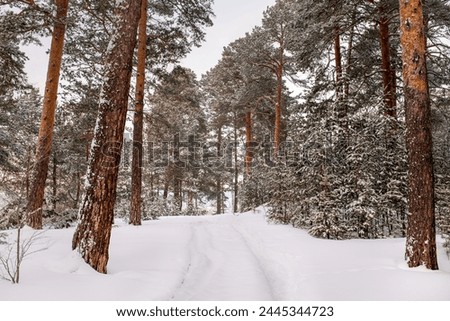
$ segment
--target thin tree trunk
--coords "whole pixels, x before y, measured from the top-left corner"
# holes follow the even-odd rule
[[[409,179],[408,186],[408,201],[409,211],[407,232],[406,255],[409,267],[415,267],[423,265],[429,269],[436,270],[438,266],[436,254],[435,223],[435,210],[432,141],[431,116],[426,58],[426,38],[422,4],[422,0],[400,0],[400,15],[402,55],[406,118],[406,138],[408,153]]]
[[[281,128],[282,106],[282,88],[283,90],[282,81],[282,77],[279,73],[283,72],[280,69],[278,70],[277,77],[277,98],[276,102],[275,119],[275,123],[274,144],[275,144],[274,148],[274,152],[275,160],[278,156],[278,155],[281,143]]]
[[[233,209],[233,213],[237,213],[238,211],[238,179],[239,175],[238,162],[238,156],[237,154],[238,150],[237,129],[237,113],[238,112],[234,111],[234,192]]]
[[[274,144],[275,142],[274,151],[274,158],[277,159],[281,143],[282,111],[283,87],[284,58],[284,34],[282,34],[280,38],[279,59],[276,75],[277,77],[277,92],[275,112],[275,123]]]
[[[188,209],[191,211],[195,210],[194,209],[194,193],[193,191],[189,189],[188,192]],[[191,214],[193,213],[189,213],[187,214]]]
[[[245,163],[246,175],[249,176],[251,175],[251,171],[253,160],[253,152],[252,148],[253,134],[252,132],[253,128],[252,111],[248,111],[246,114],[245,120],[246,128],[246,150]]]
[[[20,267],[23,256],[21,249],[22,240],[21,239],[22,219],[21,214],[19,217],[19,222],[17,230],[16,251],[16,264],[15,279],[13,279],[13,283],[19,284],[20,280]]]
[[[30,188],[30,176],[31,166],[32,152],[31,148],[28,148],[27,155],[27,160],[25,185],[26,191],[26,195],[27,199],[29,198]]]
[[[222,183],[220,177],[221,176],[218,176],[216,182],[216,214],[221,214],[222,212]]]
[[[182,192],[182,180],[180,170],[176,167],[175,172],[175,173],[173,177],[174,193],[174,198],[176,207],[181,213],[182,207],[182,199],[183,201]]]
[[[136,226],[141,225],[141,221],[142,215],[141,211],[142,203],[142,183],[143,135],[143,118],[144,98],[145,76],[147,31],[146,33],[147,23],[147,0],[142,0],[139,26],[138,45],[138,59],[136,85],[136,99],[133,126],[132,178],[130,223]]]
[[[138,24],[140,16],[141,0],[132,0],[126,1],[116,0],[115,19],[116,19],[106,55],[105,64],[104,81],[100,95],[99,109],[91,152],[88,166],[85,192],[79,214],[81,220],[74,234],[72,248],[78,250],[85,261],[100,273],[106,273],[109,256],[109,245],[116,198],[116,189],[128,103],[128,99],[132,69],[133,52],[135,47]]]
[[[342,71],[343,73],[342,65],[342,58],[340,40],[340,30],[339,26],[336,26],[334,30],[335,34],[334,37],[334,41],[335,63],[335,70],[336,76],[335,74],[336,88],[336,99],[339,100],[341,99],[342,89]]]
[[[151,200],[153,203],[154,199],[154,194],[155,196],[154,187],[154,173],[152,170],[150,180],[150,194]],[[157,195],[159,196],[158,193]]]
[[[384,114],[389,117],[396,118],[396,90],[393,77],[395,75],[392,70],[391,56],[390,45],[390,41],[389,20],[386,14],[385,2],[382,2],[379,7],[380,19],[380,41],[382,60],[382,67],[381,65],[383,81],[384,97]]]
[[[52,160],[53,165],[52,170],[52,189],[51,206],[51,210],[54,212],[56,212],[57,197],[57,160],[56,156],[53,156],[53,162]]]
[[[217,171],[216,178],[216,214],[221,214],[223,211],[223,198],[222,183],[220,171]],[[222,154],[222,127],[220,126],[218,130],[217,136],[217,155],[219,159],[219,162],[221,162]]]
[[[77,172],[76,176],[77,186],[76,195],[74,203],[74,208],[77,208],[80,199],[81,189],[81,176],[80,172]]]
[[[167,201],[168,195],[170,184],[170,182],[172,174],[171,165],[169,164],[166,169],[164,177],[164,182],[163,199]]]
[[[44,193],[50,158],[57,101],[57,97],[62,59],[66,26],[66,20],[68,9],[68,0],[55,0],[56,8],[56,13],[50,51],[49,61],[44,99],[41,120],[36,149],[36,163],[33,170],[31,186],[27,206],[27,222],[29,226],[35,229],[42,229],[42,210],[44,199]]]
[[[349,138],[348,131],[348,102],[344,100],[346,93],[346,88],[344,84],[347,82],[347,79],[343,79],[343,74],[342,57],[340,35],[340,27],[336,24],[334,31],[334,41],[335,63],[335,68],[336,76],[335,74],[336,88],[336,110],[337,118],[340,129],[338,133],[339,145],[339,149],[345,151],[347,147]]]
[[[348,44],[347,57],[345,69],[344,90],[344,95],[346,99],[348,99],[350,94],[350,71],[352,67],[353,52],[354,40],[355,32],[356,16],[357,12],[355,9],[352,14],[351,22],[351,26]]]

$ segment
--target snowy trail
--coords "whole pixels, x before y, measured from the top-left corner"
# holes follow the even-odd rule
[[[181,284],[170,299],[179,301],[190,300],[202,301],[207,300],[274,300],[271,286],[260,262],[239,232],[233,226],[231,221],[219,223],[206,221],[190,225],[193,233],[189,243],[190,260]]]
[[[325,301],[346,300],[450,300],[450,262],[442,246],[443,240],[438,238],[438,248],[440,271],[427,271],[421,268],[408,270],[403,256],[405,239],[329,241],[312,238],[307,232],[287,226],[268,224],[265,218],[265,209],[261,208],[256,211],[242,214],[194,217],[164,217],[159,220],[146,222],[140,227],[134,227],[120,221],[113,227],[107,275],[97,273],[84,263],[77,252],[71,252],[71,241],[74,229],[58,230],[46,230],[43,246],[44,250],[29,257],[23,262],[20,285],[14,285],[0,279],[0,300],[90,300],[179,301],[196,300],[200,301],[285,300]],[[32,229],[23,229],[23,238],[32,234]],[[14,231],[8,233],[13,237]]]

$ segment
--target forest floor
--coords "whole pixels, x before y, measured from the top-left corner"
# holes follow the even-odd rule
[[[307,232],[287,226],[274,225],[266,222],[263,208],[253,212],[241,214],[197,217],[172,217],[146,222],[140,227],[133,227],[119,221],[113,229],[107,275],[99,274],[90,269],[71,248],[71,239],[75,229],[47,230],[33,245],[32,250],[41,250],[26,258],[22,265],[20,284],[15,285],[0,279],[0,300],[156,300],[160,301],[209,300],[403,300],[450,300],[450,262],[442,246],[442,241],[438,238],[440,271],[428,271],[423,268],[408,269],[404,260],[404,239],[332,241],[312,238]],[[34,231],[24,228],[23,235],[28,238]],[[10,239],[13,239],[14,231],[9,231]]]

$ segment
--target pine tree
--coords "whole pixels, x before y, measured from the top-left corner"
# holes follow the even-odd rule
[[[156,145],[153,151],[159,159],[152,159],[150,163],[151,167],[158,175],[163,177],[164,185],[164,192],[163,197],[166,201],[169,197],[169,189],[171,189],[176,210],[176,214],[180,214],[183,210],[183,191],[187,189],[191,196],[199,174],[198,170],[200,166],[195,159],[195,146],[205,133],[206,129],[205,115],[201,105],[202,98],[199,91],[199,86],[193,71],[177,65],[170,73],[162,78],[161,83],[157,85],[154,94],[150,97],[150,102],[153,106],[149,116],[150,120],[147,132],[148,140]],[[165,151],[163,145],[168,146]],[[180,110],[183,114],[180,117]]]
[[[407,131],[406,138],[408,150],[409,183],[408,198],[409,214],[408,220],[406,254],[409,267],[424,265],[429,269],[436,270],[438,266],[436,254],[434,180],[432,146],[431,116],[427,73],[426,50],[426,32],[423,15],[422,0],[404,1],[400,0],[401,36],[403,71]]]
[[[141,225],[142,209],[142,186],[143,132],[144,91],[145,87],[145,77],[147,45],[147,0],[142,0],[139,26],[138,41],[138,51],[137,56],[138,62],[136,80],[136,98],[133,125],[133,143],[132,166],[131,198],[130,223],[134,225]]]
[[[44,193],[50,159],[52,144],[59,83],[63,52],[67,13],[68,9],[68,0],[56,0],[56,12],[50,52],[44,100],[41,119],[41,123],[37,143],[35,156],[36,160],[33,170],[31,187],[27,205],[27,211],[28,215],[27,220],[28,225],[33,228],[38,229],[42,229],[42,209],[44,201]]]
[[[104,82],[100,94],[99,111],[90,154],[85,193],[79,213],[81,220],[74,234],[72,248],[78,250],[85,261],[100,273],[106,273],[109,256],[109,245],[116,198],[116,188],[126,116],[127,112],[133,53],[136,43],[136,38],[140,14],[141,1],[137,0],[124,1],[118,0],[116,4],[114,30],[113,30],[106,55]]]

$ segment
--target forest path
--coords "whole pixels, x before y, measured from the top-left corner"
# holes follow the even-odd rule
[[[117,220],[112,232],[107,275],[97,273],[81,259],[80,255],[70,249],[74,228],[45,231],[45,237],[36,247],[46,249],[28,257],[21,267],[21,284],[16,286],[0,278],[0,300],[33,301],[165,301],[169,300],[230,301],[258,300],[281,301],[289,300],[304,301],[369,300],[450,301],[450,262],[443,247],[443,240],[438,238],[440,271],[426,271],[422,268],[409,269],[404,260],[405,239],[331,241],[313,238],[305,231],[286,226],[267,223],[264,207],[253,211],[236,215],[229,214],[209,216],[163,217],[158,220],[143,222],[142,226],[131,226],[125,221]],[[30,237],[35,231],[25,227],[22,231],[23,240]],[[10,242],[14,243],[15,230],[5,232],[10,236]]]
[[[192,300],[201,301],[214,299],[215,300],[275,300],[270,282],[258,257],[253,251],[242,234],[234,226],[234,220],[224,219],[219,222],[208,220],[188,224],[192,234],[188,245],[189,259],[185,274],[182,279],[179,286],[172,295],[171,300]]]

